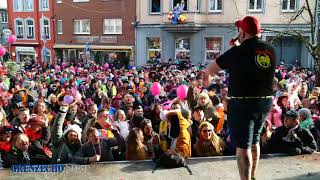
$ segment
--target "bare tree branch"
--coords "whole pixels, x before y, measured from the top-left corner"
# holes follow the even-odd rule
[[[232,0],[236,9],[237,14],[237,18],[241,17],[240,16],[240,15],[237,3],[235,0]]]
[[[302,8],[297,12],[295,16],[291,17],[289,23],[290,24],[302,15],[303,11],[306,10],[305,4],[303,7],[302,5]]]
[[[315,28],[316,25],[315,22],[315,20],[316,22],[315,17],[317,17],[315,13],[315,15],[312,14],[312,11],[310,5],[309,0],[306,0],[306,6],[308,13],[310,17],[311,33],[311,40],[313,45],[315,42],[315,32],[313,31],[317,30]],[[317,3],[314,4],[317,5]],[[314,12],[317,13],[319,12]]]

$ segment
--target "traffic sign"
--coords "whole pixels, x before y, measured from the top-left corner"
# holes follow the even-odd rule
[[[13,32],[9,29],[3,29],[3,34],[7,36],[8,36]]]
[[[42,50],[42,54],[45,58],[46,57],[48,53],[48,49],[47,48],[43,48]]]

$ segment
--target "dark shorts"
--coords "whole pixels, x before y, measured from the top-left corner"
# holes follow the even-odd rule
[[[272,103],[272,99],[270,98],[268,99],[242,99],[238,100],[236,99],[232,99],[229,104],[228,113],[228,126],[230,133],[231,140],[234,145],[239,148],[248,149],[253,145],[258,144],[260,139],[260,135],[265,121],[265,119],[269,112],[271,108]]]

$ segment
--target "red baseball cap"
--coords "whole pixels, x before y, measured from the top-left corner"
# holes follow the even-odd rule
[[[246,32],[252,35],[255,35],[260,33],[261,31],[261,26],[259,22],[255,17],[251,16],[247,16],[245,17],[241,20],[236,21],[235,25],[239,28],[243,29]]]

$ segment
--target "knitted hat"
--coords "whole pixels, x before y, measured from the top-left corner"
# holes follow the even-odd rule
[[[64,136],[70,131],[73,131],[77,133],[79,141],[80,139],[81,141],[81,134],[82,130],[78,125],[72,124],[74,125],[68,125],[65,129],[63,133],[63,137]]]
[[[303,108],[298,111],[299,115],[303,116],[307,119],[308,119],[312,118],[311,111],[310,110],[306,108]]]

